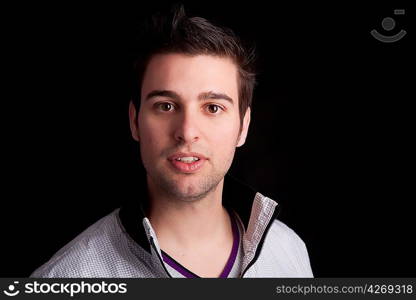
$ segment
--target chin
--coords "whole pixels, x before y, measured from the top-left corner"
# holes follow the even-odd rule
[[[181,199],[187,201],[191,201],[198,200],[203,198],[212,190],[212,186],[207,186],[206,181],[196,178],[182,178],[176,179],[171,181],[171,184],[167,185],[168,189],[169,189],[168,193],[169,193],[176,198]]]
[[[186,195],[195,195],[204,192],[202,187],[202,183],[198,182],[197,180],[188,178],[184,178],[184,179],[175,180],[175,190],[176,190],[180,193]]]
[[[151,176],[156,184],[162,190],[173,198],[181,199],[185,200],[189,199],[190,201],[204,198],[209,193],[216,188],[223,178],[223,174],[205,174],[205,172],[191,173],[179,173],[164,169],[159,169]]]

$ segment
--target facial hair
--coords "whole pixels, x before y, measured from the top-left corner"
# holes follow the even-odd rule
[[[189,202],[201,200],[217,188],[220,183],[229,169],[233,160],[235,149],[235,147],[228,157],[227,160],[220,164],[221,170],[214,167],[210,174],[202,176],[194,173],[190,174],[181,174],[182,176],[172,176],[171,171],[167,171],[163,168],[149,168],[145,166],[148,177],[148,181],[151,180],[157,190],[166,196],[166,198],[175,201],[184,201]],[[192,183],[185,187],[184,187],[179,183],[183,176],[195,176],[196,178]],[[169,155],[163,154],[162,157],[166,157]]]

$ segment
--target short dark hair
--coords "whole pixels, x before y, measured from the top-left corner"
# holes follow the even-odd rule
[[[139,36],[134,55],[132,91],[132,99],[137,111],[139,110],[141,89],[144,75],[147,66],[152,56],[158,54],[179,53],[189,55],[204,55],[202,54],[231,58],[238,68],[238,89],[240,121],[240,130],[247,107],[251,107],[254,87],[256,81],[254,68],[255,56],[254,47],[245,46],[242,41],[231,29],[215,25],[202,17],[189,17],[187,16],[183,5],[175,5],[168,14],[160,12],[151,16],[152,17],[146,20]]]

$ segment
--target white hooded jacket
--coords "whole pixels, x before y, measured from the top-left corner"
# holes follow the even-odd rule
[[[120,277],[155,278],[167,278],[172,277],[162,259],[161,252],[156,235],[148,219],[144,213],[143,202],[135,201],[123,206],[98,221],[61,249],[47,262],[33,273],[30,277],[66,278],[70,277],[93,278],[99,277],[114,278]],[[291,277],[313,277],[307,250],[304,243],[295,232],[277,219],[278,204],[273,200],[255,192],[229,176],[226,176],[223,194],[223,205],[235,212],[244,230],[242,238],[242,257],[240,278]],[[145,191],[143,199],[148,199]]]

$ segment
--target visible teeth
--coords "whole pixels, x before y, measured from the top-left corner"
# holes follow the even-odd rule
[[[176,159],[177,161],[181,161],[187,163],[191,163],[200,159],[196,157],[181,157]]]

